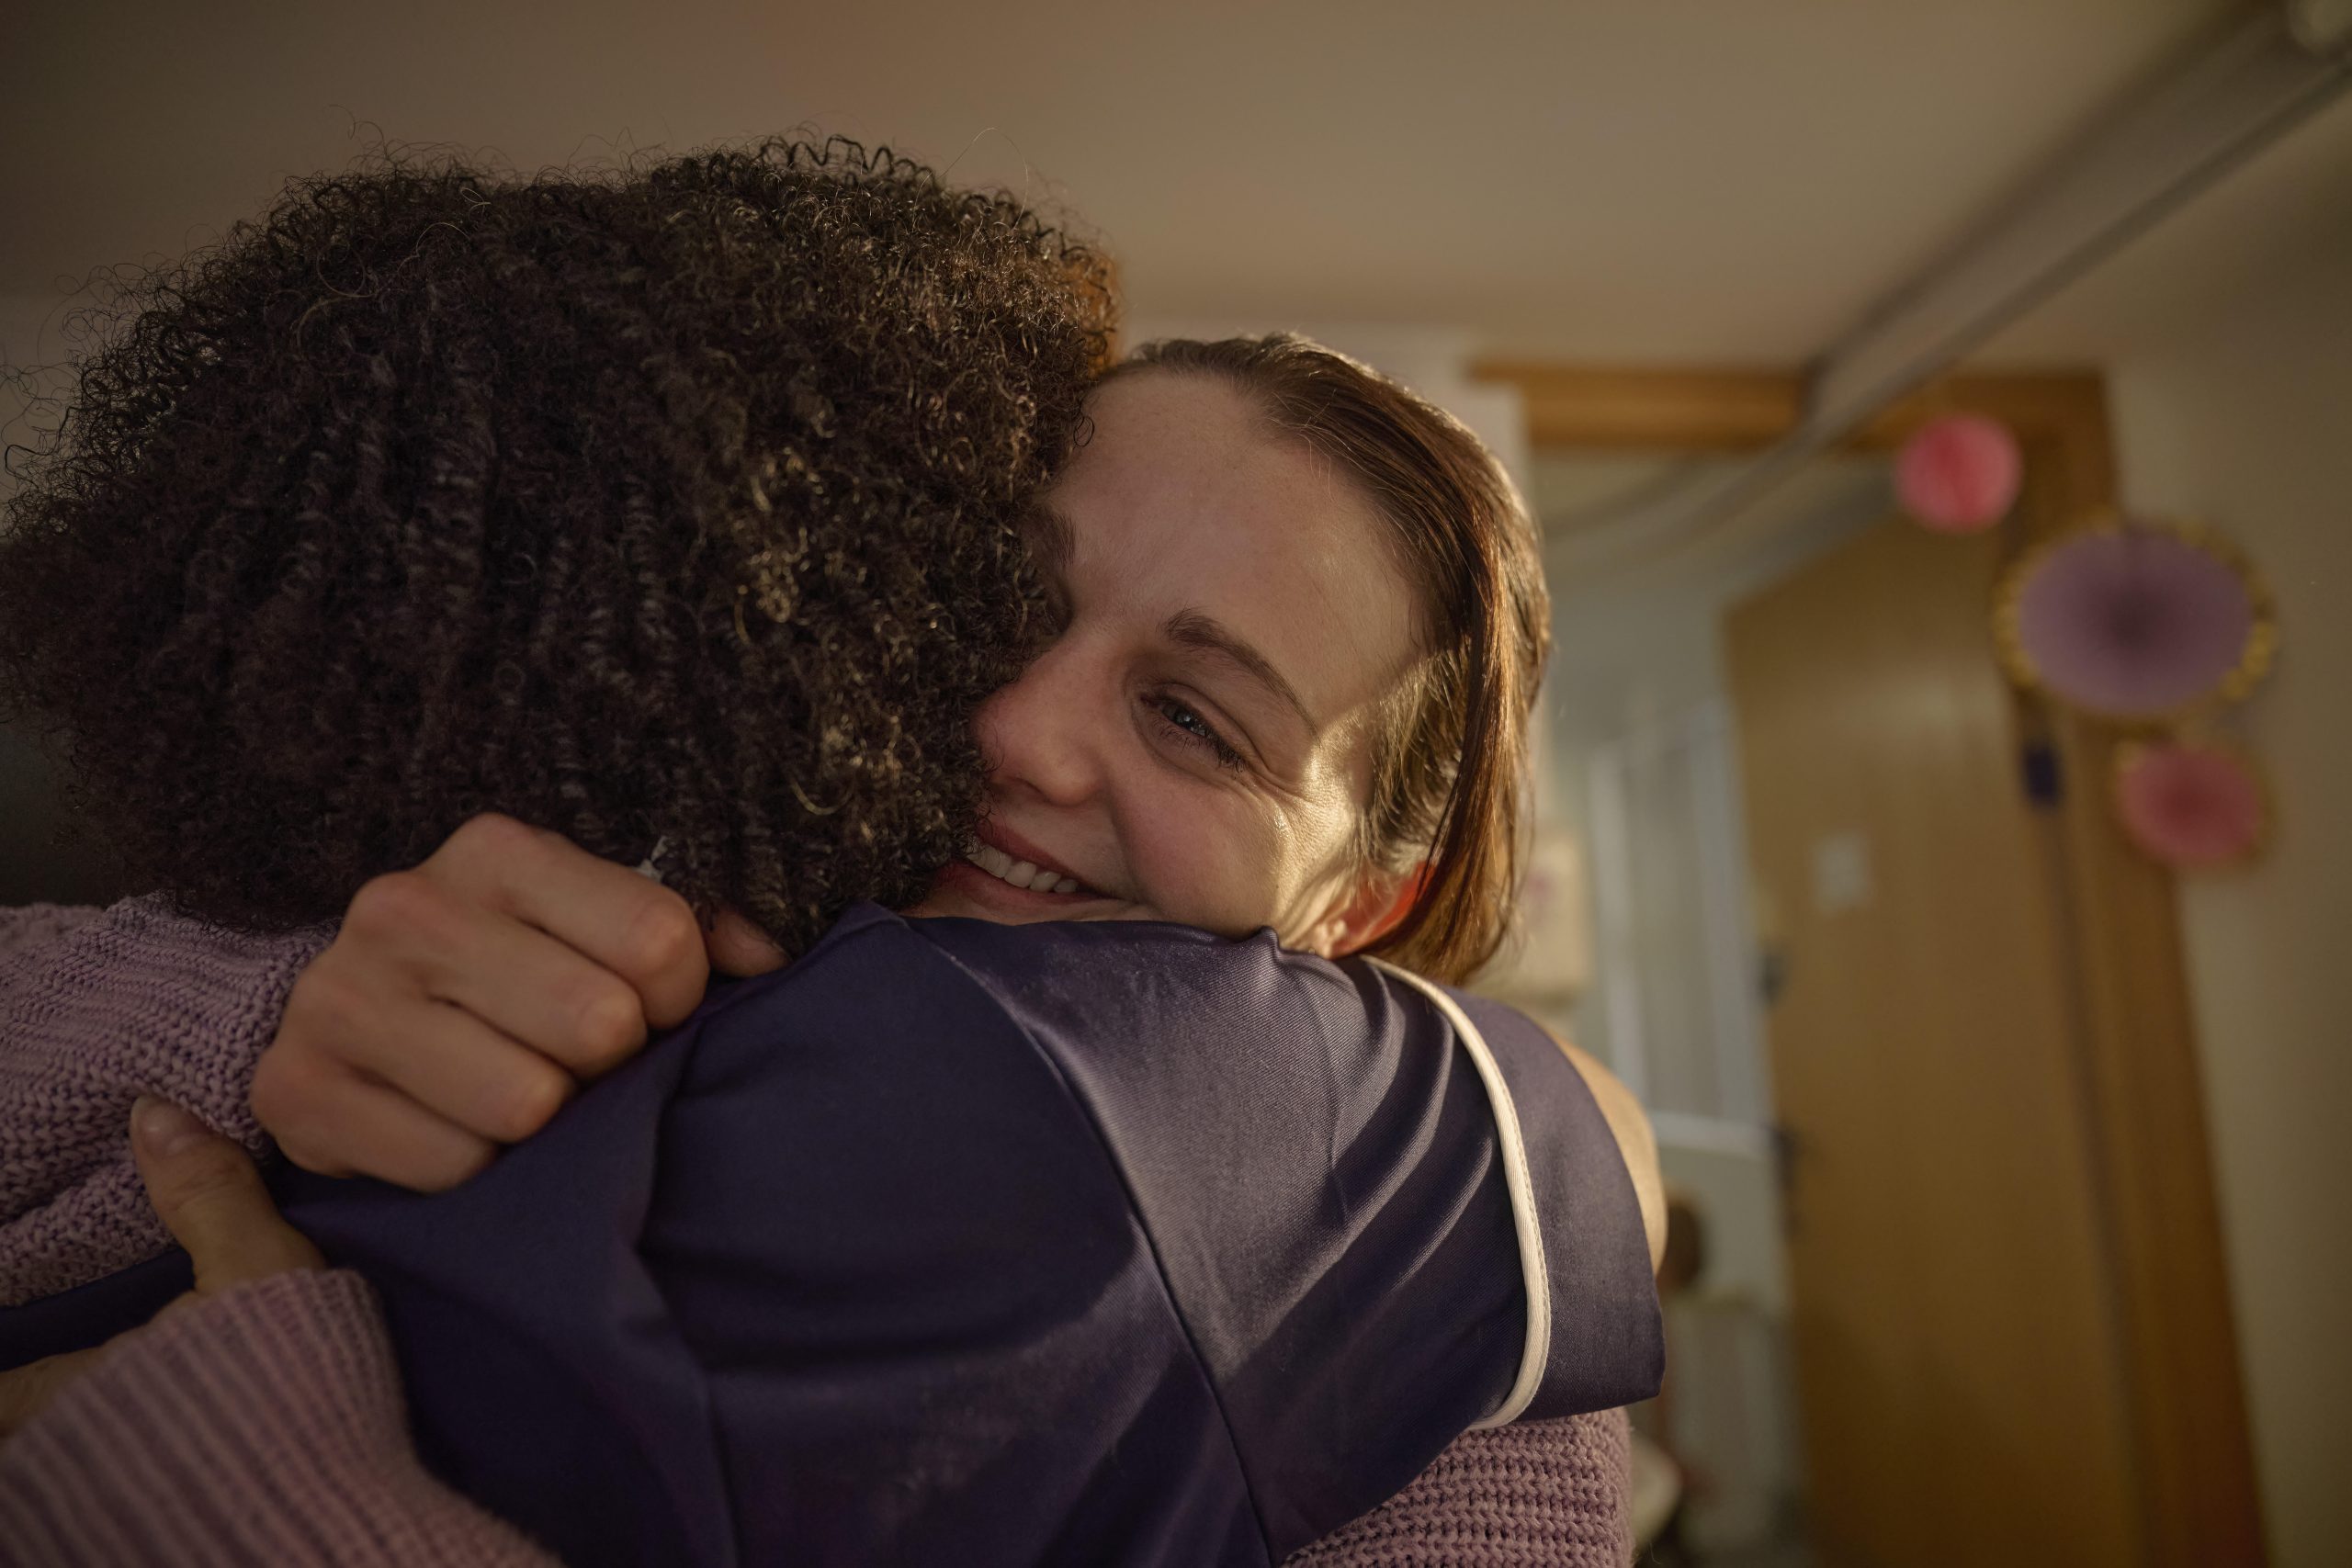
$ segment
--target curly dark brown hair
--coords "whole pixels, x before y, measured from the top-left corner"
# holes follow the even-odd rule
[[[918,164],[847,142],[775,140],[621,167],[504,178],[451,154],[373,153],[352,171],[302,179],[217,246],[140,279],[80,367],[59,436],[17,462],[21,484],[0,519],[0,710],[34,722],[64,756],[71,799],[139,879],[203,917],[265,930],[333,918],[368,876],[418,862],[469,816],[499,809],[627,863],[660,845],[664,878],[702,909],[731,902],[796,951],[856,898],[910,903],[965,842],[983,798],[972,714],[1016,672],[1047,621],[1020,534],[1023,508],[1065,458],[1110,337],[1111,291],[1102,260],[1006,197],[953,191]]]

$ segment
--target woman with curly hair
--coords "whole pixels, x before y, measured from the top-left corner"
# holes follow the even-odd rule
[[[462,821],[492,807],[629,863],[662,840],[663,879],[697,906],[732,905],[791,948],[806,947],[854,898],[910,904],[967,839],[981,788],[971,714],[1025,663],[1047,603],[1017,525],[1071,444],[1090,377],[1107,353],[1112,310],[1103,264],[1006,197],[948,191],[918,165],[848,144],[775,141],[611,172],[505,181],[457,162],[396,162],[297,183],[265,218],[130,292],[116,332],[83,364],[63,438],[25,468],[0,548],[0,703],[63,743],[75,803],[139,886],[164,890],[187,911],[253,930],[285,930],[334,918],[368,877],[420,862]]]
[[[323,183],[159,287],[131,333],[85,369],[78,427],[29,483],[0,555],[0,658],[16,700],[58,727],[85,805],[170,899],[80,921],[11,971],[43,1099],[164,922],[198,916],[284,938],[177,934],[164,1043],[113,1072],[113,1120],[75,1111],[10,1199],[0,1339],[15,1355],[141,1316],[174,1283],[153,1222],[125,1222],[118,1120],[130,1090],[163,1090],[243,1130],[243,1074],[223,1099],[188,1066],[189,1032],[260,1043],[322,919],[351,913],[288,1008],[271,1123],[298,1159],[458,1189],[431,1199],[287,1176],[289,1215],[380,1288],[434,1468],[573,1560],[1270,1561],[1378,1503],[1474,1420],[1618,1404],[1655,1380],[1656,1332],[1639,1208],[1602,1107],[1540,1032],[1395,971],[1320,960],[1380,943],[1457,976],[1491,950],[1508,893],[1525,714],[1542,657],[1543,590],[1516,501],[1466,432],[1360,367],[1294,339],[1163,347],[1093,393],[1091,438],[1068,456],[1103,320],[1099,274],[1011,204],[951,195],[904,164],[774,144],[598,181],[496,184],[452,168]],[[801,961],[677,1022],[702,988],[692,909],[737,909]],[[578,1077],[598,1077],[573,1109],[481,1171],[492,1145],[532,1134]],[[674,895],[604,863],[643,860]]]

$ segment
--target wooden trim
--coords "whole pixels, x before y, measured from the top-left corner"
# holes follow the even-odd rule
[[[2020,731],[2051,739],[2068,783],[2052,844],[2070,923],[2095,1184],[2109,1238],[2147,1561],[2170,1568],[2263,1563],[2265,1549],[2172,876],[2131,849],[2109,802],[2120,736],[2108,727],[2021,694]],[[1599,369],[1494,360],[1475,373],[1521,389],[1534,446],[1721,451],[1759,449],[1793,432],[1802,417],[1804,379],[1798,372]],[[1852,450],[1890,450],[1934,413],[1972,411],[2004,420],[2018,435],[2027,458],[2028,489],[2008,531],[2019,549],[2115,504],[2116,486],[2103,380],[2096,372],[1956,375],[1891,405],[1841,444]]]
[[[2064,372],[1958,375],[1941,379],[1889,405],[1846,439],[1845,446],[1855,450],[1887,450],[1900,446],[1921,423],[1940,413],[1964,412],[1984,414],[2006,423],[2030,452],[2065,468],[2069,476],[2064,504],[2083,508],[2109,504],[2114,494],[2103,378],[2095,372]]]
[[[2179,925],[2175,878],[2130,846],[2111,805],[2120,735],[2113,728],[2021,694],[2024,719],[2054,741],[2067,784],[2058,823],[2058,858],[2072,921],[2085,1072],[2098,1124],[2092,1147],[2109,1224],[2149,1562],[2168,1568],[2263,1563],[2266,1554]],[[2007,420],[2024,443],[2030,485],[2012,526],[2017,547],[2026,547],[2115,505],[2116,485],[2104,394],[2096,376],[1956,382],[1949,405]],[[1898,418],[1885,435],[1891,445],[1904,434]]]
[[[1490,358],[1472,367],[1473,378],[1515,387],[1522,398],[1531,444],[1535,447],[1737,451],[1761,449],[1794,432],[1804,413],[1805,378],[1799,372],[1744,369],[1656,369],[1592,367]],[[1935,412],[1963,408],[2000,417],[2028,441],[2106,426],[2102,378],[2092,372],[1964,374],[1948,378],[1891,404],[1843,443],[1860,450],[1892,448]]]
[[[1523,399],[1531,443],[1537,447],[1595,447],[1712,451],[1759,450],[1793,429],[1802,409],[1803,378],[1784,372],[1613,369],[1576,367],[1491,359],[1473,366],[1473,378],[1515,386]]]

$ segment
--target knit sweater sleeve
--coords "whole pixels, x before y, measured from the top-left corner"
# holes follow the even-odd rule
[[[398,1375],[372,1292],[354,1273],[336,1271],[282,1275],[192,1303],[123,1341],[0,1452],[0,1568],[197,1568],[265,1562],[305,1568],[371,1568],[426,1562],[456,1568],[559,1568],[552,1555],[435,1480],[418,1464],[405,1425]],[[1407,1568],[1438,1560],[1464,1568],[1506,1568],[1536,1561],[1567,1568],[1622,1568],[1630,1561],[1625,1413],[1611,1411],[1464,1434],[1395,1499],[1287,1559],[1284,1568]]]
[[[118,1343],[0,1450],[0,1568],[210,1568],[262,1562],[306,1568],[373,1568],[428,1562],[456,1568],[559,1568],[553,1556],[432,1477],[417,1461],[407,1429],[399,1376],[372,1290],[354,1273],[340,1270],[286,1273],[187,1303]]]
[[[1622,1408],[1466,1432],[1399,1494],[1383,1505],[1285,1559],[1283,1568],[1417,1568],[1438,1562],[1453,1568],[1515,1568],[1538,1562],[1555,1568],[1624,1568],[1634,1559],[1630,1508],[1630,1424]]]
[[[169,1241],[142,1193],[125,1137],[129,1108],[141,1092],[169,1098],[258,1155],[268,1145],[246,1102],[254,1064],[273,1036],[294,978],[333,935],[325,926],[277,936],[243,934],[176,914],[159,897],[126,900],[99,912],[37,907],[0,919],[0,1305],[21,1303],[80,1285],[160,1253]]]
[[[91,907],[38,903],[28,906],[0,908],[0,976],[14,972],[10,960],[19,953],[29,952],[98,917],[102,911]]]

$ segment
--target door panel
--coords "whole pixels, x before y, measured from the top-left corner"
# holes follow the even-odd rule
[[[1786,976],[1768,1023],[1776,1101],[1790,1135],[1792,1321],[1816,1536],[1827,1562],[1861,1568],[1979,1564],[2121,1564],[2141,1560],[2113,1264],[2106,1244],[2052,828],[2022,789],[2015,704],[1997,672],[1985,624],[1998,550],[1994,538],[1952,539],[1892,523],[1860,536],[1731,613],[1725,626],[1755,873],[1779,933]]]

